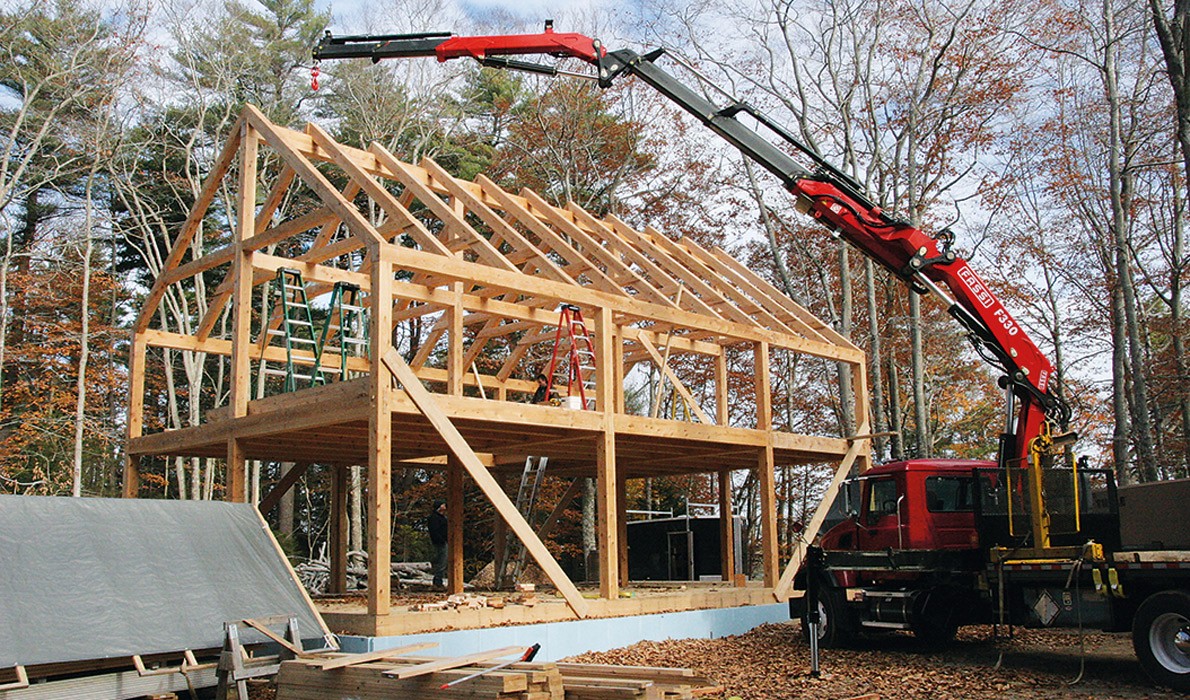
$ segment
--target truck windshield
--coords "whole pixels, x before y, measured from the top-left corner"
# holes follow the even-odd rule
[[[973,512],[973,495],[972,491],[973,479],[964,477],[942,477],[936,476],[927,478],[925,482],[927,507],[930,512]]]

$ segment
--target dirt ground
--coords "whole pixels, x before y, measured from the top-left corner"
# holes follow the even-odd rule
[[[926,648],[900,633],[866,641],[858,649],[821,651],[822,678],[809,678],[809,648],[801,635],[799,622],[765,625],[743,635],[710,640],[672,640],[661,642],[643,642],[616,650],[581,655],[569,661],[691,668],[714,679],[726,692],[706,697],[725,700],[838,699],[872,695],[872,699],[948,699],[1017,698],[1054,700],[1111,698],[1169,700],[1186,696],[1153,686],[1135,662],[1129,634],[1086,633],[1083,639],[1086,652],[1085,671],[1078,683],[1072,683],[1080,674],[1079,638],[1076,631],[1016,629],[1014,639],[993,639],[991,627],[965,628],[953,644],[941,650]]]

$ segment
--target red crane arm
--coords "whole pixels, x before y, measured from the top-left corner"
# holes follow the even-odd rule
[[[599,85],[606,87],[620,74],[630,73],[665,95],[751,159],[778,177],[798,201],[798,209],[809,214],[921,293],[934,292],[966,330],[979,353],[1006,373],[1002,384],[1008,391],[1010,420],[1000,446],[1002,464],[1024,465],[1032,439],[1042,433],[1047,422],[1066,424],[1070,410],[1051,385],[1054,367],[968,263],[950,250],[951,236],[947,230],[935,238],[907,223],[888,216],[864,194],[862,185],[838,170],[764,114],[734,99],[725,107],[718,106],[655,65],[661,50],[642,55],[630,50],[607,52],[598,40],[576,33],[555,33],[549,21],[541,34],[461,37],[445,34],[334,37],[328,32],[314,53],[315,59],[367,57],[373,59],[435,55],[440,62],[459,57],[473,57],[485,65],[558,75],[553,66],[510,60],[506,56],[539,54],[576,58],[595,66]],[[736,118],[743,112],[786,141],[783,149]],[[813,162],[812,171],[787,152],[789,145],[800,152],[801,160]]]

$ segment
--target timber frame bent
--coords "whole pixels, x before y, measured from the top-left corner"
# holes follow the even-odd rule
[[[717,473],[721,507],[730,512],[730,473],[756,469],[760,493],[764,588],[779,600],[786,598],[803,550],[797,546],[783,573],[778,560],[775,465],[838,463],[825,505],[849,471],[868,467],[869,433],[864,353],[723,250],[633,227],[613,216],[597,217],[573,203],[557,208],[529,189],[513,195],[482,175],[472,182],[455,179],[433,160],[406,164],[377,143],[364,150],[342,145],[313,123],[302,133],[279,127],[248,105],[219,157],[140,312],[132,337],[125,497],[139,494],[141,458],[148,456],[212,457],[226,460],[226,498],[247,501],[246,462],[254,460],[367,466],[370,627],[389,614],[391,498],[393,467],[445,468],[451,490],[461,491],[464,473],[475,482],[565,598],[572,616],[583,617],[590,608],[504,493],[492,473],[519,470],[527,455],[548,455],[551,473],[596,479],[600,598],[614,602],[627,573],[625,491],[627,479],[690,473]],[[368,356],[347,358],[348,375],[318,386],[259,398],[259,364],[285,361],[285,350],[268,342],[279,321],[258,304],[279,268],[297,269],[312,300],[341,282],[359,286],[370,321]],[[773,430],[770,371],[773,353],[803,354],[851,365],[858,422],[854,436],[824,437]],[[229,391],[227,405],[207,411],[205,423],[145,434],[146,362],[160,348],[224,358]],[[596,410],[578,410],[521,403],[537,387],[531,378],[551,345],[561,303],[579,305],[594,333]],[[640,363],[655,365],[689,409],[688,420],[631,414],[625,408],[625,377]],[[394,345],[394,327],[417,317],[430,329],[420,343]],[[680,358],[712,378],[696,397],[673,364]],[[751,361],[752,382],[730,382],[728,355],[737,363]],[[175,329],[160,327],[162,303],[184,310]],[[726,572],[732,575],[731,518],[723,518]],[[461,510],[451,513],[452,547],[461,555]],[[222,190],[235,193],[225,213],[211,207]],[[826,514],[822,506],[803,535],[811,541]],[[332,545],[342,540],[341,518],[332,518]],[[340,367],[340,356],[322,354],[322,368]],[[315,357],[299,355],[296,361],[312,367]]]

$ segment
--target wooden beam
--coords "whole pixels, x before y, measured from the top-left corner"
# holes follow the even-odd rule
[[[448,344],[447,363],[447,393],[452,395],[461,396],[463,392],[464,381],[467,368],[464,362],[463,340],[464,328],[464,309],[462,301],[463,287],[462,282],[456,282],[451,285],[455,303],[446,311],[449,328],[447,335]]]
[[[734,580],[735,570],[735,548],[731,470],[721,470],[717,473],[718,483],[718,498],[720,518],[720,547],[722,580],[729,585]]]
[[[390,256],[392,246],[382,243],[371,248],[373,260],[372,272],[371,352],[371,373],[370,377],[371,409],[369,416],[368,487],[369,500],[368,537],[369,562],[368,614],[372,616],[384,616],[390,612],[391,571],[392,435],[392,417],[394,389],[390,375],[382,369],[380,358],[393,351],[391,328],[393,268]]]
[[[627,509],[627,474],[622,470],[617,469],[616,481],[615,501],[616,509],[617,539],[617,552],[619,583],[621,587],[629,585],[629,553],[627,531],[628,520]]]
[[[614,359],[613,344],[615,340],[615,328],[610,309],[603,307],[596,310],[594,317],[596,372],[596,409],[604,414],[603,429],[596,437],[595,451],[596,463],[597,527],[600,591],[601,597],[606,600],[618,600],[620,583],[619,564],[619,537],[617,492],[619,485],[616,466]]]
[[[729,400],[730,396],[728,382],[728,372],[726,350],[724,347],[715,358],[716,394],[716,410],[717,424],[723,426],[730,426]]]
[[[322,671],[328,671],[365,663],[387,660],[438,646],[438,642],[424,642],[363,653],[346,655],[328,660],[321,665]]]
[[[755,345],[754,360],[755,385],[757,413],[757,430],[763,431],[768,439],[758,454],[757,469],[761,511],[761,542],[765,587],[771,587],[776,584],[779,574],[777,514],[774,454],[772,435],[772,417],[769,348],[768,344],[762,342]]]
[[[448,454],[447,475],[448,532],[448,568],[447,573],[449,594],[462,594],[464,589],[464,550],[463,546],[464,530],[464,469],[457,456]]]
[[[480,662],[523,654],[526,647],[512,646],[498,649],[432,661],[410,666],[384,671],[383,674],[401,679],[411,678],[461,667]]]
[[[129,352],[129,376],[128,413],[126,430],[127,442],[143,435],[144,417],[144,402],[147,341],[143,333],[133,331]],[[125,452],[122,491],[123,498],[135,498],[139,495],[140,475],[140,457]]]
[[[509,223],[500,217],[482,201],[481,197],[472,192],[459,181],[450,175],[431,159],[424,157],[420,164],[430,176],[455,197],[457,202],[486,224],[493,232],[495,236],[501,239],[515,251],[526,256],[528,260],[533,260],[537,269],[536,274],[564,282],[577,283],[568,273],[559,267],[543,252],[534,245]],[[527,269],[521,268],[524,272],[531,272],[532,268]]]
[[[798,304],[770,283],[740,263],[724,250],[717,247],[710,252],[723,266],[732,270],[747,280],[773,302],[770,308],[775,312],[784,310],[786,320],[798,322],[818,337],[822,337],[828,342],[844,347],[858,349],[853,343]]]
[[[677,308],[670,299],[660,292],[618,257],[599,243],[592,235],[566,216],[564,210],[559,210],[549,204],[536,193],[528,189],[523,189],[521,193],[536,212],[542,212],[549,223],[576,242],[577,249],[591,267],[597,264],[603,264],[608,276],[619,280],[619,294],[624,295],[623,287],[630,287],[636,290],[639,297],[664,307]]]
[[[661,371],[670,381],[702,423],[710,425],[715,423],[699,405],[691,393],[667,364],[661,355],[648,339],[640,335],[637,340],[653,359]]]
[[[243,243],[255,229],[255,216],[259,138],[254,127],[244,122],[241,139],[239,180],[238,185],[234,242],[236,250],[233,266],[233,307],[229,410],[232,417],[246,416],[248,403],[251,397],[251,370],[250,366],[253,252],[243,250]],[[235,502],[247,502],[246,464],[241,446],[233,436],[228,438],[226,472],[227,488],[226,499]]]
[[[350,490],[349,482],[350,469],[342,466],[333,466],[332,471],[330,502],[330,534],[328,538],[330,566],[328,586],[328,593],[346,593],[349,541],[348,495]],[[289,472],[297,471],[296,464]]]
[[[281,499],[300,479],[306,472],[310,465],[307,461],[296,464],[283,474],[272,490],[258,503],[258,510],[265,516],[279,503]]]
[[[842,483],[847,477],[858,456],[862,451],[869,450],[870,440],[865,439],[853,441],[847,453],[841,461],[813,516],[793,549],[790,559],[773,589],[773,597],[780,602],[787,600],[791,592],[794,579],[804,561],[807,544],[814,541],[840,489]]]
[[[437,405],[433,396],[425,390],[417,377],[396,351],[390,348],[382,357],[383,363],[397,379],[418,409],[429,421],[481,490],[488,498],[546,575],[564,597],[573,612],[581,619],[587,615],[587,603],[509,498],[463,438],[447,416]]]
[[[245,119],[242,113],[237,119],[229,133],[229,138],[206,179],[163,265],[158,279],[154,284],[146,298],[133,330],[137,333],[148,328],[149,323],[164,295],[167,285],[162,276],[177,266],[191,245],[195,234],[205,218],[208,208],[218,192],[223,180],[239,150]]]
[[[252,105],[246,105],[245,110],[250,124],[260,131],[266,141],[318,196],[327,205],[341,218],[351,232],[364,244],[384,243],[384,239],[351,202],[347,201],[343,196],[302,153],[292,147],[283,133]]]

